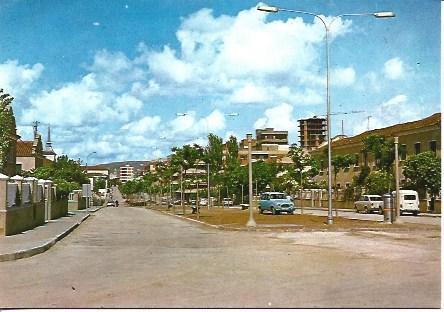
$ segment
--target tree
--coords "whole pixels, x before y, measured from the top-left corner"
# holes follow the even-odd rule
[[[366,188],[366,192],[370,194],[375,194],[382,195],[394,189],[394,179],[393,175],[385,171],[381,170],[382,171],[374,171],[369,174],[365,180],[364,184]]]
[[[40,167],[35,169],[29,172],[23,174],[26,175],[33,176],[40,179],[45,179],[52,180],[57,186],[57,195],[63,197],[67,197],[69,193],[76,189],[80,189],[82,184],[88,183],[88,179],[85,173],[80,166],[80,160],[76,161],[68,158],[66,155],[62,155],[55,160],[50,166],[44,167]]]
[[[100,178],[96,179],[96,180],[94,184],[94,189],[92,189],[96,192],[100,189],[105,189],[106,185],[106,179],[104,178]]]
[[[210,133],[208,136],[208,145],[206,151],[207,156],[206,154],[207,161],[210,165],[210,171],[215,173],[221,170],[223,165],[223,142],[222,138]]]
[[[332,159],[332,163],[334,174],[334,184],[336,187],[337,173],[338,175],[340,169],[350,168],[349,167],[356,162],[356,157],[352,155],[347,154],[345,155],[335,155]]]
[[[290,175],[300,184],[302,183],[301,188],[307,178],[312,178],[319,173],[319,165],[318,161],[313,158],[308,154],[300,147],[299,148],[296,144],[292,144],[288,154],[292,160],[293,164],[290,168]]]
[[[226,161],[226,166],[227,166],[232,163],[238,162],[239,144],[238,146],[237,138],[234,136],[230,136],[228,141],[226,142],[227,146],[227,152],[228,150]]]
[[[406,161],[403,167],[403,173],[406,179],[405,186],[412,188],[422,195],[427,191],[432,197],[432,198],[439,194],[441,187],[441,164],[439,159],[431,152],[424,152],[409,157]]]
[[[8,94],[4,93],[3,89],[0,89],[0,173],[6,173],[6,168],[9,152],[11,148],[12,142],[16,139],[11,137],[15,134],[16,123],[15,125],[15,119],[11,105],[14,98]]]
[[[380,170],[384,170],[387,172],[391,171],[395,156],[394,143],[394,139],[387,139],[383,136],[379,135],[370,135],[363,139],[363,147],[362,151],[364,155],[364,160],[365,166],[368,166],[368,155],[373,154],[375,161],[376,167]]]

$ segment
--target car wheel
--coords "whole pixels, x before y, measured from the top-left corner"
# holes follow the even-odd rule
[[[356,212],[356,213],[360,213],[360,212],[357,206],[355,204],[354,208]]]
[[[274,207],[272,207],[272,214],[274,215],[278,214],[277,213]]]
[[[294,211],[289,211],[288,214],[294,214]]]
[[[382,215],[383,215],[383,209],[381,208],[379,208],[379,214]]]
[[[413,213],[414,216],[418,216],[418,212],[416,211],[414,212]]]
[[[364,209],[364,213],[367,214],[369,213],[367,206],[365,206]]]

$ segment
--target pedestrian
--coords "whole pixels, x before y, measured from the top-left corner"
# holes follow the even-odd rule
[[[119,204],[118,200],[115,200],[115,206],[118,207],[119,205]]]

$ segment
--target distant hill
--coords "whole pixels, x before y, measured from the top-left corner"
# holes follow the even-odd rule
[[[113,162],[109,163],[97,164],[97,166],[99,166],[107,168],[110,172],[110,173],[118,175],[120,166],[121,167],[127,165],[134,167],[135,174],[138,175],[144,168],[145,167],[151,163],[151,161],[125,161],[121,162]]]

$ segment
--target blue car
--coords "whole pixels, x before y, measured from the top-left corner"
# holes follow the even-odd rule
[[[294,206],[291,200],[287,198],[287,197],[284,193],[276,192],[266,192],[261,194],[260,200],[258,208],[261,215],[265,211],[270,211],[273,215],[278,214],[282,212],[286,212],[288,214],[293,214],[295,210]]]

